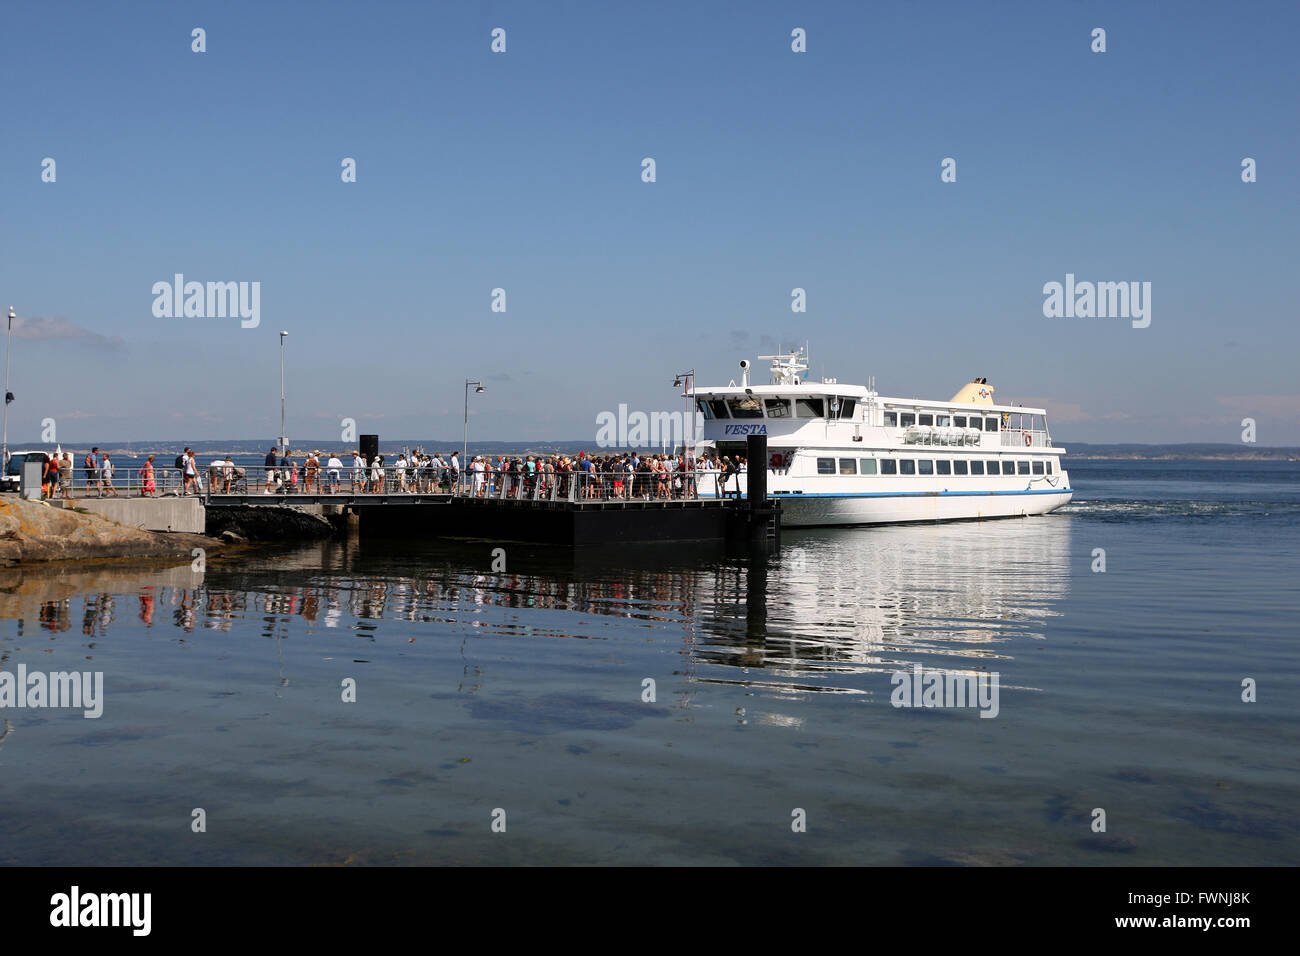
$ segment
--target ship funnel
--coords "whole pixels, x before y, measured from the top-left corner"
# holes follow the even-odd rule
[[[963,386],[950,401],[955,404],[970,404],[993,405],[993,387],[987,384],[984,379],[978,379]]]

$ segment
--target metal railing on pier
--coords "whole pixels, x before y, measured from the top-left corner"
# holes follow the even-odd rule
[[[559,501],[628,501],[717,499],[725,496],[721,472],[704,468],[625,472],[563,470],[547,464],[535,471],[502,469],[459,472],[449,468],[341,465],[337,467],[323,466],[209,466],[185,482],[177,469],[155,469],[152,489],[139,469],[119,469],[114,476],[113,490],[120,496],[191,494],[208,500],[213,496],[247,496],[251,495],[368,497],[437,496],[506,500]],[[97,483],[75,482],[73,490],[75,497],[101,494]],[[725,483],[727,495],[738,495],[738,481],[734,471]]]

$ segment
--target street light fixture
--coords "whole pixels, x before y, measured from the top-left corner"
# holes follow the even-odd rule
[[[472,385],[476,386],[475,393],[481,393],[485,391],[485,387],[482,382],[474,380],[466,380],[465,384],[464,423],[464,436],[462,454],[460,461],[460,473],[463,475],[468,469],[466,460],[467,456],[468,432],[468,403],[469,387]]]
[[[281,388],[281,399],[282,413],[281,430],[279,438],[279,443],[282,449],[282,453],[285,458],[289,457],[288,440],[286,435],[285,418],[285,338],[289,335],[288,331],[283,330],[279,332],[280,340]]]
[[[691,453],[690,436],[693,430],[693,417],[691,411],[691,394],[695,381],[695,369],[679,373],[674,378],[673,387],[682,387],[685,404],[685,417],[683,421],[683,443],[685,456],[689,459],[693,457]]]
[[[7,429],[8,407],[14,398],[8,387],[10,363],[10,349],[13,321],[16,316],[12,304],[8,312],[8,326],[6,346],[6,363],[4,383],[4,401],[2,451],[2,463],[0,463],[0,470],[7,470],[9,455],[7,444]]]

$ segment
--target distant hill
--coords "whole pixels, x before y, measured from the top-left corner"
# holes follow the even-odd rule
[[[185,447],[193,448],[199,457],[220,453],[239,455],[263,455],[275,445],[275,438],[271,439],[199,441],[189,440],[118,442],[101,440],[94,443],[103,451],[126,457],[142,457],[152,453],[167,459],[173,458]],[[469,446],[472,452],[496,455],[545,454],[582,451],[595,452],[613,450],[599,448],[594,440],[510,442],[471,440]],[[380,453],[386,455],[418,448],[428,452],[460,451],[462,439],[451,440],[379,440]],[[297,458],[312,450],[340,453],[358,448],[358,443],[345,443],[338,440],[304,440],[292,439],[292,452]],[[13,450],[51,450],[56,446],[48,443],[12,441],[9,446]],[[64,443],[64,449],[83,453],[91,448],[89,443]]]
[[[1096,444],[1070,441],[1057,435],[1055,441],[1068,450],[1070,459],[1144,459],[1148,460],[1175,459],[1264,460],[1284,460],[1300,458],[1300,447],[1272,446],[1259,446],[1242,443],[1198,443],[1152,444],[1125,443],[1115,444]]]

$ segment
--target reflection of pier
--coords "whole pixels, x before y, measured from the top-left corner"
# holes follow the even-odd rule
[[[0,616],[19,619],[19,634],[42,630],[100,636],[134,620],[185,639],[255,621],[264,637],[292,636],[295,626],[351,629],[362,640],[495,636],[608,640],[608,619],[617,618],[677,647],[684,683],[720,681],[800,692],[880,693],[882,675],[921,662],[927,667],[962,673],[999,669],[1048,636],[1048,624],[1070,590],[1071,518],[1062,516],[1003,523],[790,532],[779,555],[735,554],[718,541],[591,549],[564,549],[519,543],[505,546],[508,570],[492,571],[498,541],[458,542],[415,533],[390,537],[360,535],[212,562],[199,574],[188,561],[168,570],[106,569],[15,570],[7,573],[7,592],[0,596]],[[379,622],[409,622],[417,628],[391,631]]]

